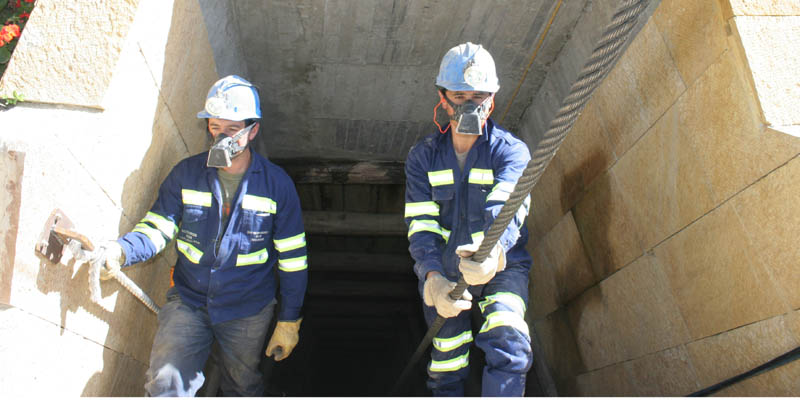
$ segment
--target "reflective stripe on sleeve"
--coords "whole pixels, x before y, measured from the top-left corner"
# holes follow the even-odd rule
[[[409,225],[408,237],[410,238],[413,234],[424,231],[426,231],[438,234],[442,236],[447,243],[450,235],[450,231],[441,227],[437,221],[433,220],[413,220]]]
[[[529,194],[523,201],[523,203],[518,210],[516,214],[516,216],[520,221],[524,221],[527,216],[529,213],[531,199]]]
[[[484,233],[483,231],[479,231],[472,234],[471,235],[472,242],[473,244],[480,243],[483,241],[484,237]]]
[[[465,344],[467,344],[473,341],[472,333],[470,329],[469,331],[465,331],[458,335],[450,338],[440,338],[434,337],[433,341],[433,345],[437,350],[441,352],[445,352],[453,350]]]
[[[503,326],[511,327],[529,336],[529,329],[527,324],[524,320],[522,316],[512,311],[498,311],[488,315],[479,333],[484,333],[492,329]]]
[[[242,266],[258,264],[264,263],[268,258],[268,252],[266,248],[259,251],[247,254],[238,254],[236,264],[237,267]]]
[[[269,198],[245,194],[242,201],[241,208],[246,209],[274,214],[275,214],[277,209],[277,203],[273,200]]]
[[[203,192],[186,189],[182,189],[182,198],[183,204],[188,204],[201,206],[206,207],[211,207],[212,201],[212,194],[209,192]]]
[[[300,248],[306,246],[305,232],[285,239],[274,240],[275,247],[278,252],[284,252]]]
[[[178,250],[190,261],[198,265],[203,255],[203,252],[202,252],[192,245],[179,239],[176,242]]]
[[[178,232],[178,228],[173,222],[166,218],[152,212],[147,212],[146,216],[139,222],[151,223],[160,231],[171,240],[173,239]]]
[[[487,297],[478,304],[482,314],[485,310],[485,308],[491,304],[498,302],[510,308],[520,315],[525,315],[526,307],[524,301],[519,295],[511,292],[498,292]]]
[[[485,169],[471,168],[469,176],[468,183],[473,184],[482,184],[486,185],[494,183],[493,171],[490,169]]]
[[[451,168],[446,170],[432,171],[428,172],[428,176],[430,184],[434,187],[436,186],[452,184],[454,183],[453,171]]]
[[[500,182],[494,186],[492,190],[487,197],[486,201],[507,201],[513,191],[515,187],[515,184],[510,182]]]
[[[469,364],[469,351],[467,353],[458,357],[452,359],[439,361],[433,361],[432,359],[429,369],[433,372],[444,372],[455,371],[467,367]]]
[[[286,272],[293,272],[303,270],[307,268],[307,256],[298,257],[289,259],[279,259],[279,270]]]
[[[161,231],[150,226],[144,223],[138,223],[133,230],[133,232],[138,232],[144,234],[151,242],[155,248],[157,253],[162,251],[166,246],[166,241],[163,236]]]
[[[438,216],[440,207],[436,202],[430,201],[425,202],[414,202],[405,204],[405,218],[413,217],[423,215]]]

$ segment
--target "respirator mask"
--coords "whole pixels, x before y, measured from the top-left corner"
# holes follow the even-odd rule
[[[208,153],[207,167],[223,168],[230,167],[232,159],[240,155],[247,146],[240,146],[237,141],[244,135],[248,135],[256,123],[252,124],[242,129],[232,136],[228,136],[224,134],[220,133],[215,140]]]
[[[489,96],[480,104],[475,103],[470,100],[462,104],[456,104],[451,101],[445,96],[446,100],[453,109],[454,113],[450,120],[457,121],[455,132],[460,134],[475,135],[481,135],[483,123],[487,120],[491,112],[493,101],[493,96]]]

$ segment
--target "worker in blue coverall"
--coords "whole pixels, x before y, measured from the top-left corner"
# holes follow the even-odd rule
[[[262,375],[258,369],[263,346],[276,304],[275,267],[280,281],[280,302],[277,313],[278,321],[265,353],[279,361],[289,356],[299,339],[302,305],[307,283],[307,252],[299,200],[294,184],[283,170],[248,147],[259,131],[261,114],[258,93],[255,87],[234,74],[218,81],[210,88],[204,108],[196,117],[206,120],[207,129],[214,141],[209,151],[186,158],[176,165],[161,186],[155,204],[131,232],[99,247],[106,264],[100,275],[105,280],[120,272],[120,268],[148,260],[175,242],[178,256],[173,275],[174,286],[167,291],[167,301],[158,314],[158,328],[153,344],[145,388],[150,396],[172,396],[193,395],[203,383],[202,371],[215,340],[219,343],[222,375],[220,387],[225,395],[259,396],[263,395]]]
[[[480,264],[470,258],[482,242],[485,233],[500,211],[530,159],[527,146],[489,118],[499,86],[492,57],[482,46],[467,42],[451,49],[443,56],[436,82],[441,100],[434,109],[434,119],[440,131],[423,139],[410,149],[406,163],[406,192],[405,215],[411,254],[415,261],[414,269],[420,281],[420,292],[424,301],[424,316],[429,326],[438,315],[448,319],[433,340],[428,386],[436,396],[464,396],[464,381],[469,373],[469,350],[472,341],[485,353],[486,363],[482,380],[482,396],[523,396],[526,374],[532,363],[529,330],[524,318],[528,300],[528,276],[532,261],[525,248],[528,236],[525,224],[531,198],[526,198],[486,260]],[[453,301],[448,295],[461,275],[470,286],[460,301]],[[470,311],[473,298],[479,306],[483,323],[476,335],[472,332]],[[449,124],[445,130],[438,124],[436,110],[441,106],[448,116]]]

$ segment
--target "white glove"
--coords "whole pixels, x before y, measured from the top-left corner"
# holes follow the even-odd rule
[[[474,261],[470,258],[474,253],[480,247],[481,241],[468,245],[464,245],[457,247],[456,252],[461,258],[459,265],[459,269],[463,276],[466,283],[470,285],[479,285],[487,283],[494,277],[496,273],[505,269],[506,264],[505,253],[501,245],[498,242],[490,252],[488,257],[481,263]]]
[[[438,314],[446,318],[450,318],[456,316],[462,311],[471,309],[472,295],[467,291],[464,292],[461,299],[456,301],[450,298],[449,293],[455,288],[456,283],[450,281],[439,273],[435,273],[426,279],[424,286],[424,301],[426,305],[435,307]]]
[[[120,270],[122,265],[125,261],[125,255],[122,248],[117,241],[107,241],[100,246],[98,253],[98,258],[104,258],[103,268],[100,269],[100,279],[105,281],[113,278]]]
[[[268,357],[274,356],[275,361],[281,361],[289,356],[299,341],[299,329],[303,318],[296,321],[278,321],[264,354]]]

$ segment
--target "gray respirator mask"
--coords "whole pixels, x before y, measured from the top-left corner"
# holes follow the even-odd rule
[[[233,159],[242,153],[247,146],[240,146],[237,141],[244,135],[248,135],[256,123],[252,124],[242,129],[232,136],[228,136],[224,134],[220,133],[215,140],[208,153],[207,167],[223,168],[230,167]]]
[[[471,100],[459,105],[455,104],[445,96],[445,98],[454,111],[454,115],[450,119],[457,122],[455,132],[460,134],[475,135],[481,135],[483,123],[488,119],[492,104],[493,96],[488,96],[480,105],[471,101]]]

